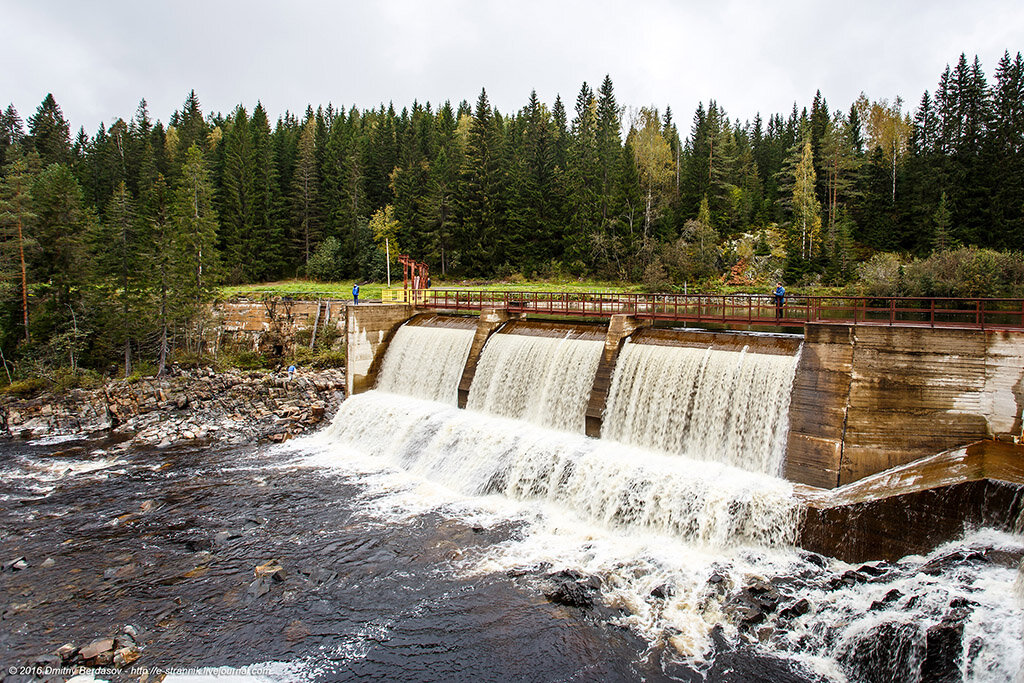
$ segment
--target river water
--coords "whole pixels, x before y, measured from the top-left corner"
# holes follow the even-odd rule
[[[453,406],[472,332],[419,328],[396,336],[380,382],[396,393],[373,391],[346,399],[331,424],[314,435],[275,446],[136,449],[105,440],[0,443],[0,664],[20,666],[69,642],[80,646],[133,625],[143,646],[141,668],[226,667],[237,674],[256,664],[255,681],[357,680],[457,681],[1016,681],[1024,675],[1024,582],[1018,569],[1024,552],[1022,536],[978,528],[925,556],[852,565],[795,548],[802,509],[789,483],[777,477],[787,401],[778,383],[792,376],[793,359],[747,354],[642,349],[620,365],[672,389],[674,408],[655,415],[636,410],[646,388],[616,375],[608,415],[618,431],[601,439],[583,437],[581,419],[600,347],[581,340],[510,337],[485,347],[467,411]],[[255,567],[272,561],[284,568],[279,580],[256,580]],[[225,679],[173,673],[170,683]],[[648,450],[665,438],[672,448]]]
[[[0,450],[0,546],[4,563],[23,556],[29,567],[0,574],[4,609],[0,634],[0,663],[22,664],[67,642],[82,645],[131,624],[139,630],[145,667],[243,667],[255,664],[267,672],[253,680],[719,680],[918,680],[928,630],[957,609],[969,611],[956,644],[963,652],[957,667],[966,680],[1013,680],[1020,674],[1022,612],[1015,563],[1024,551],[1019,537],[982,530],[931,554],[869,570],[783,547],[752,543],[731,546],[593,519],[555,500],[468,493],[381,454],[350,448],[336,432],[349,416],[313,438],[273,447],[237,449],[122,450],[109,442],[7,443]],[[568,607],[548,600],[553,576],[564,570],[595,588],[594,607]],[[764,619],[748,625],[732,598],[758,580],[777,594],[778,607]],[[273,558],[285,568],[286,578],[263,594],[253,584],[253,568]],[[809,600],[809,613],[785,618],[781,613],[801,599]],[[865,647],[880,633],[894,644],[889,652]],[[414,399],[370,394],[398,405]],[[860,568],[860,577],[844,583],[843,576]],[[171,675],[170,681],[205,680]]]

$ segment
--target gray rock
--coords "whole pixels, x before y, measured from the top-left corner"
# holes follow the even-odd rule
[[[20,571],[29,567],[29,565],[24,557],[19,557],[8,562],[3,565],[3,571]]]

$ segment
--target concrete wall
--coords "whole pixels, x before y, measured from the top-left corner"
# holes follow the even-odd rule
[[[508,322],[511,318],[506,309],[490,308],[485,308],[481,311],[471,348],[465,364],[458,388],[457,399],[458,407],[465,408],[468,403],[468,397],[480,356],[484,346],[491,335]]]
[[[603,353],[597,369],[585,416],[585,430],[587,435],[595,438],[600,436],[607,399],[619,354],[626,339],[639,329],[651,326],[651,321],[642,321],[628,315],[619,314],[611,317],[605,337]]]
[[[295,342],[296,333],[302,330],[312,330],[315,324],[319,335],[329,326],[340,333],[344,334],[346,301],[325,300],[321,302],[292,300],[280,297],[267,300],[236,299],[216,304],[213,308],[213,314],[218,324],[218,331],[237,343],[251,347],[255,352],[273,354],[278,346],[281,352],[290,351]]]
[[[1021,409],[1024,404],[1024,333],[874,326],[808,325],[803,353],[795,379],[791,405],[786,475],[789,480],[821,487],[835,487],[919,458],[986,438],[1010,440],[1021,435]]]

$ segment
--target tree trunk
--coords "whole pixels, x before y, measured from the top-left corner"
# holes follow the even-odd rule
[[[18,232],[22,293],[22,307],[25,338],[26,342],[30,342],[30,337],[28,319],[27,287],[26,265],[24,251],[24,242],[22,228],[22,222],[19,215],[17,224]]]

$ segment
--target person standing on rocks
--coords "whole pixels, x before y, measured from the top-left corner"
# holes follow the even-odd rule
[[[358,305],[359,286],[357,282],[353,284],[352,292],[353,296],[354,304]]]
[[[293,379],[295,375],[296,371],[296,366],[291,364],[288,368],[288,379],[289,381]]]

